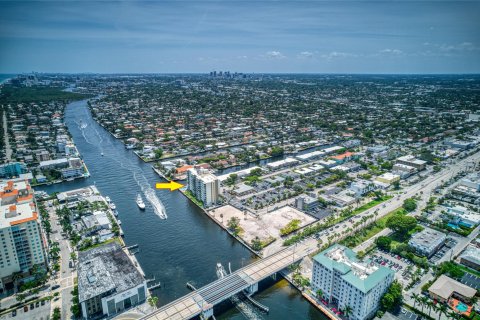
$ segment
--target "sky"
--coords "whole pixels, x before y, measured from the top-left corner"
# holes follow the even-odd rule
[[[10,1],[0,0],[0,73],[41,72],[85,73],[201,73],[216,70],[251,73],[480,73],[480,0],[474,1],[360,1],[323,1],[303,0],[291,1],[235,0],[215,1],[207,0],[185,1]]]

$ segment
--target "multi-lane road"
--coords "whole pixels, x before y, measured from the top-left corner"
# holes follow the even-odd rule
[[[389,200],[363,212],[355,216],[354,220],[361,221],[361,217],[366,217],[376,213],[378,214],[368,221],[373,223],[373,219],[377,220],[381,218],[392,211],[401,207],[406,199],[416,196],[420,196],[423,201],[427,201],[426,197],[432,193],[434,189],[438,187],[448,180],[467,168],[471,168],[473,161],[476,165],[480,160],[480,151],[472,155],[463,159],[450,164],[445,168],[438,172],[431,175],[422,181],[414,185],[404,188],[402,193]],[[353,227],[354,221],[350,222],[346,220],[323,231],[320,238],[323,243],[328,243],[328,235],[339,234],[350,227],[351,231],[342,235],[344,237],[350,235],[356,231]],[[317,240],[312,237],[306,239],[299,244],[300,247],[316,248],[317,244]],[[267,248],[271,249],[263,253],[267,256],[274,253],[275,248]],[[357,228],[363,228],[361,226]]]

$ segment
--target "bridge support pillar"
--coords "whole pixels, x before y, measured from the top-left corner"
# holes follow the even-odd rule
[[[258,291],[258,283],[256,283],[252,285],[247,288],[246,290],[250,295]]]
[[[208,309],[204,308],[202,312],[202,318],[205,319],[209,319],[213,317],[214,316],[213,313],[213,305],[212,307]]]

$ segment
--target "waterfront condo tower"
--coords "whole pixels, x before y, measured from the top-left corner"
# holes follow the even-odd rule
[[[219,192],[220,186],[219,179],[213,174],[209,170],[197,167],[193,167],[187,171],[187,177],[188,189],[198,200],[202,201],[205,207],[207,207],[213,204],[217,203],[219,196]]]
[[[343,311],[348,305],[352,311],[349,317],[352,320],[361,320],[373,317],[378,308],[381,298],[388,288],[394,279],[394,272],[386,267],[375,265],[368,261],[360,261],[352,250],[346,247],[336,244],[315,256],[312,274],[312,287],[322,298],[335,305]]]
[[[34,193],[27,180],[16,179],[0,184],[0,195],[1,199],[0,208],[0,290],[12,289],[14,282],[13,275],[17,273],[27,273],[33,265],[46,266],[45,239],[42,233],[36,205],[34,201]]]

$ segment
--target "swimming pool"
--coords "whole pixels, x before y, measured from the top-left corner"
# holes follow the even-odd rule
[[[467,312],[468,310],[468,306],[465,304],[461,302],[458,302],[457,306],[454,308],[458,311],[462,313]]]

